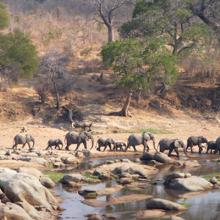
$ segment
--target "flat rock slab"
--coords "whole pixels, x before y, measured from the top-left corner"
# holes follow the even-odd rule
[[[114,193],[119,192],[123,187],[119,185],[117,185],[113,187],[106,188],[99,190],[96,191],[99,196],[103,196],[110,195]]]
[[[209,190],[213,188],[213,185],[205,179],[201,177],[193,176],[192,176],[188,178],[177,178],[172,180],[168,185],[168,187],[174,189],[172,190],[176,190],[188,192],[195,192]]]
[[[136,201],[140,201],[152,198],[152,196],[140,194],[130,194],[132,195],[128,195],[117,197],[112,198],[109,202],[106,202],[95,199],[89,199],[82,201],[85,204],[89,206],[96,207],[105,207],[109,205],[116,205],[124,203],[130,203]]]
[[[137,218],[139,219],[154,218],[160,218],[164,216],[166,216],[166,212],[164,210],[156,209],[154,210],[142,210],[137,213]]]
[[[112,198],[109,202],[109,204],[114,205],[124,203],[128,203],[136,201],[140,201],[145,200],[152,198],[153,197],[149,195],[139,194],[132,194],[130,195],[126,195],[118,197],[116,197]]]
[[[149,209],[161,209],[167,211],[185,211],[186,209],[185,207],[177,203],[167,200],[163,199],[155,198],[156,199],[152,199],[148,201],[147,200],[146,207]]]

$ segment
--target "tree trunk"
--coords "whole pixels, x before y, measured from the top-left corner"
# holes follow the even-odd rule
[[[127,96],[126,100],[122,109],[120,112],[120,115],[125,117],[130,116],[129,111],[129,109],[131,101],[132,94],[130,91]]]
[[[110,43],[114,41],[114,34],[112,25],[108,25],[110,26],[107,26],[108,32],[108,43]]]
[[[59,110],[60,108],[60,98],[59,93],[56,82],[53,76],[52,75],[52,80],[54,88],[56,100],[56,109]]]

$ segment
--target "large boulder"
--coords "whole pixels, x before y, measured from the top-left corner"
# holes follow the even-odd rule
[[[57,202],[55,198],[48,189],[43,186],[39,180],[39,179],[32,175],[25,173],[19,173],[13,170],[12,170],[5,168],[0,168],[0,188],[5,194],[8,199],[13,203],[22,203],[26,205],[24,206],[29,208],[25,211],[29,210],[33,210],[38,211],[39,207],[51,212],[57,207]],[[39,214],[38,218],[33,218],[32,216],[32,219],[44,219],[42,218],[39,212]],[[33,213],[28,213],[30,217]],[[33,209],[31,208],[29,207],[33,207]]]
[[[158,209],[168,211],[183,211],[187,209],[183,206],[179,204],[168,200],[156,198],[155,198],[153,199],[152,199],[146,202],[146,207],[149,209]]]
[[[11,203],[4,204],[0,203],[0,219],[13,220],[32,220],[33,218],[32,219],[25,210],[19,206],[15,204]]]
[[[29,174],[34,176],[38,179],[40,179],[41,176],[43,176],[42,172],[34,168],[26,167],[20,167],[18,170],[19,173],[24,173]]]
[[[203,191],[207,190],[212,189],[213,185],[210,182],[203,178],[202,177],[192,176],[189,174],[177,173],[173,173],[175,174],[171,174],[165,177],[165,186],[172,189],[173,190],[177,190],[187,192],[194,192]]]
[[[168,164],[174,164],[177,162],[175,160],[171,158],[166,154],[159,152],[157,152],[156,154],[155,152],[154,159],[155,160],[158,162]]]

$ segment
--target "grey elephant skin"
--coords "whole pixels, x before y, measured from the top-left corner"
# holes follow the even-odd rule
[[[137,151],[136,146],[143,145],[144,147],[143,152],[149,151],[149,147],[147,143],[148,141],[152,141],[153,143],[154,148],[156,151],[155,142],[155,138],[153,134],[147,132],[143,132],[143,134],[141,135],[137,135],[133,134],[128,137],[127,148],[126,146],[126,150],[127,152],[128,148],[133,147],[134,151]]]
[[[207,144],[207,149],[206,153],[212,152],[211,153],[212,155],[214,149],[214,153],[217,149],[217,145],[215,141],[209,141]]]
[[[188,148],[191,148],[191,153],[193,153],[193,146],[198,146],[199,148],[199,153],[201,153],[203,149],[202,144],[206,143],[207,145],[208,141],[205,137],[201,136],[192,136],[188,138],[187,142],[187,146],[186,150],[188,150]]]
[[[214,152],[215,154],[218,153],[220,154],[220,137],[217,138],[215,144],[216,142],[216,148]]]
[[[161,139],[158,144],[159,150],[161,152],[163,152],[167,150],[169,151],[168,156],[172,156],[171,155],[174,150],[177,155],[178,158],[179,156],[179,149],[182,148],[184,153],[187,155],[186,151],[186,147],[184,143],[182,143],[184,142],[178,139],[169,139],[163,138],[165,139]]]
[[[125,151],[126,147],[127,147],[126,143],[122,142],[115,142],[114,145],[113,151]]]
[[[22,145],[22,148],[24,148],[26,144],[28,145],[29,149],[30,150],[34,148],[35,142],[34,138],[32,136],[28,134],[24,135],[19,134],[15,136],[14,139],[14,144],[12,148],[13,149],[17,149],[18,144],[19,145]],[[31,146],[30,142],[31,144],[32,142],[32,148]]]
[[[85,149],[87,149],[87,141],[91,140],[92,141],[92,145],[91,149],[92,149],[94,145],[94,141],[93,137],[90,132],[87,132],[86,131],[79,133],[80,134],[73,132],[68,132],[65,136],[66,147],[64,148],[67,150],[71,150],[69,149],[70,145],[74,144],[78,145],[77,146],[75,150],[76,152],[82,143]]]
[[[103,138],[99,138],[97,141],[97,145],[96,150],[101,151],[101,148],[105,148],[102,150],[104,151],[109,147],[110,152],[112,149],[112,147],[114,144],[115,143],[113,139],[109,138],[105,139]]]
[[[63,147],[63,142],[59,139],[50,139],[48,142],[46,150],[52,149],[52,147],[56,147],[54,148],[57,149],[61,150]]]

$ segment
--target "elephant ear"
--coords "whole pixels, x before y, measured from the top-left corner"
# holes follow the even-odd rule
[[[180,141],[179,140],[175,140],[174,142],[174,146],[175,148],[179,148],[180,146]]]

